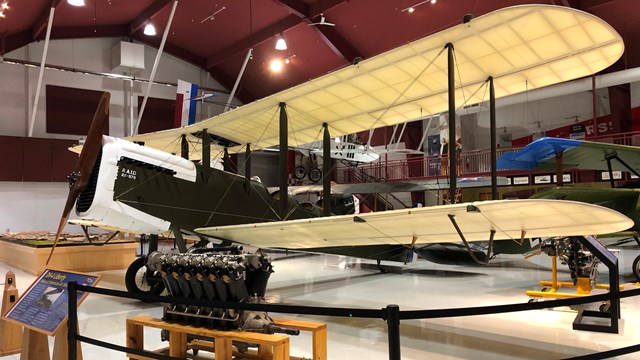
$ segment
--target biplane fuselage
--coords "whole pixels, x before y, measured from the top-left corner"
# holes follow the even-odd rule
[[[177,156],[120,139],[104,136],[102,154],[93,170],[90,187],[81,194],[76,204],[76,213],[81,219],[107,224],[113,227],[146,234],[159,234],[174,228],[189,232],[198,227],[228,225],[281,220],[277,212],[279,200],[277,196],[272,197],[265,186],[259,182],[213,168],[207,168]],[[299,204],[292,196],[286,196],[289,203],[286,219],[315,218],[322,213],[314,204]]]

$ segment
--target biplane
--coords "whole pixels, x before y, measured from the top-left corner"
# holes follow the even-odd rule
[[[497,162],[498,169],[508,170],[551,171],[562,169],[598,170],[607,175],[610,182],[611,188],[591,188],[575,186],[555,186],[536,193],[530,198],[541,199],[557,199],[588,202],[613,209],[631,218],[635,223],[624,232],[620,233],[607,234],[608,238],[631,235],[640,246],[640,239],[638,233],[640,229],[640,205],[639,201],[640,189],[636,181],[619,187],[614,187],[614,171],[627,172],[640,178],[640,148],[633,146],[560,138],[552,138],[544,137],[533,142],[517,152],[510,152],[503,155]],[[635,276],[640,282],[640,255],[633,262],[632,269]]]
[[[457,102],[482,102],[480,95],[466,93],[467,89],[484,84],[489,76],[493,78],[496,96],[504,96],[531,89],[592,74],[614,63],[624,50],[621,37],[605,22],[589,14],[566,7],[526,5],[501,9],[308,82],[189,126],[119,139],[102,135],[109,108],[109,94],[103,96],[84,144],[75,169],[69,178],[71,187],[58,229],[58,236],[67,222],[72,208],[83,223],[144,234],[157,234],[172,230],[176,236],[181,251],[186,251],[183,233],[203,238],[196,246],[203,246],[209,238],[266,248],[279,248],[358,255],[378,260],[406,261],[407,253],[433,243],[506,239],[520,241],[525,237],[572,236],[616,232],[631,226],[631,220],[611,209],[579,202],[551,200],[490,201],[342,216],[320,216],[327,212],[312,204],[301,204],[285,192],[270,194],[264,185],[250,178],[211,168],[208,159],[225,153],[262,149],[276,145],[283,149],[316,141],[324,126],[325,140],[329,127],[334,137],[374,128],[406,122],[420,109],[428,113],[441,113],[448,105],[447,59],[440,55],[454,48],[459,73],[466,80],[455,88]],[[140,257],[127,270],[127,284],[130,290],[143,291],[132,279],[141,273],[152,278],[145,266],[145,257]],[[158,291],[162,283],[158,282],[145,291]]]

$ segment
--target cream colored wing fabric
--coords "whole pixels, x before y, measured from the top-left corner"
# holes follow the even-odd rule
[[[447,57],[443,47],[450,42],[455,47],[456,73],[456,105],[472,104],[488,100],[484,97],[485,91],[476,91],[489,76],[494,77],[496,97],[502,97],[590,75],[604,69],[619,59],[624,50],[622,38],[610,25],[593,15],[568,7],[544,5],[524,5],[501,9],[363,61],[321,77],[188,127],[135,136],[128,140],[143,141],[149,146],[165,149],[168,143],[175,143],[181,134],[190,134],[202,129],[242,144],[250,143],[254,150],[278,144],[278,103],[286,103],[289,120],[289,146],[297,146],[319,140],[322,123],[329,123],[332,136],[339,136],[379,127],[401,123],[417,118],[422,114],[434,114],[447,110]],[[239,146],[231,151],[240,151]]]
[[[410,244],[415,236],[417,244],[448,242],[459,242],[460,239],[448,215],[453,215],[467,240],[488,240],[491,229],[496,231],[495,239],[520,239],[524,230],[526,237],[540,237],[603,234],[625,230],[634,225],[633,221],[616,211],[596,205],[579,202],[537,199],[533,200],[503,200],[418,208],[362,214],[233,226],[202,228],[195,231],[208,235],[260,247],[281,247],[293,249],[356,245],[397,244]],[[474,205],[480,212],[468,212],[468,205]]]

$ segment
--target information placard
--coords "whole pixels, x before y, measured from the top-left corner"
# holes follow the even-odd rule
[[[98,275],[46,269],[3,317],[6,320],[18,323],[26,327],[52,336],[64,322],[68,316],[68,296],[67,283],[75,280],[79,285],[95,286],[102,276]],[[84,292],[77,292],[77,302],[80,304],[88,294]]]

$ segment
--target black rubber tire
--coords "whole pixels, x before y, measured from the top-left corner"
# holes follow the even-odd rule
[[[303,179],[307,174],[306,175],[306,170],[304,166],[296,166],[294,170],[294,177],[299,180]]]
[[[147,277],[146,256],[139,256],[129,266],[125,274],[125,284],[128,291],[132,293],[146,294],[159,295],[163,292],[165,288],[164,284],[161,280],[148,282]]]
[[[322,179],[322,172],[321,170],[317,168],[314,168],[309,171],[308,176],[309,180],[315,183],[316,183]]]
[[[638,257],[637,256],[633,262],[632,271],[636,278],[636,280],[640,282],[640,254]]]

